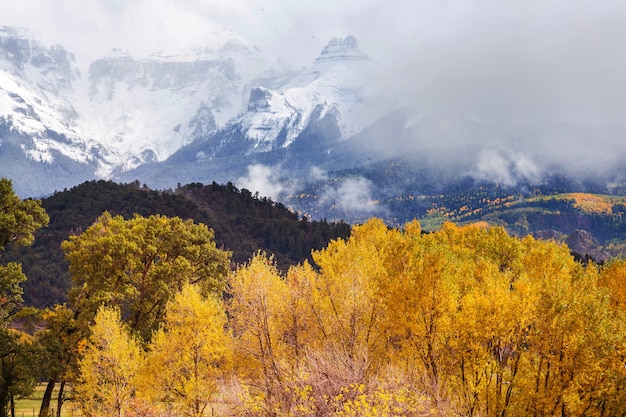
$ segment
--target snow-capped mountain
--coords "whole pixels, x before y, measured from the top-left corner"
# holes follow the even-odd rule
[[[529,188],[552,169],[570,173],[601,174],[617,185],[622,183],[626,170],[618,167],[624,159],[617,145],[626,132],[625,126],[597,126],[549,121],[532,123],[495,115],[472,104],[471,108],[442,105],[433,106],[426,97],[417,105],[397,105],[409,102],[385,90],[380,66],[359,49],[355,37],[333,38],[307,67],[295,69],[281,61],[268,66],[261,52],[229,31],[214,33],[203,48],[165,51],[138,57],[117,49],[85,68],[79,68],[73,55],[61,46],[48,46],[29,31],[0,27],[0,176],[10,178],[20,196],[43,196],[89,179],[108,178],[125,182],[139,181],[159,190],[193,182],[233,182],[315,215],[359,221],[373,214],[393,213],[394,201],[418,194],[441,194],[443,185],[468,179],[512,186],[524,182]],[[597,151],[587,146],[592,137]]]
[[[340,138],[344,139],[358,132],[382,114],[381,108],[374,105],[377,98],[371,88],[371,81],[379,67],[369,57],[359,50],[356,39],[351,36],[344,38],[332,38],[312,64],[284,83],[273,88],[268,87],[259,82],[251,89],[246,110],[227,125],[221,134],[216,135],[212,150],[211,145],[203,152],[213,157],[227,155],[235,149],[239,153],[246,154],[264,152],[282,148],[288,148],[311,125],[327,118],[334,118],[340,133]]]
[[[93,150],[90,150],[78,125],[79,115],[71,100],[74,90],[74,84],[80,75],[73,56],[60,46],[45,47],[39,40],[29,40],[27,31],[0,27],[0,121],[5,129],[29,138],[19,145],[22,150],[31,160],[50,163],[56,153],[82,163],[93,159]],[[59,135],[63,135],[63,140],[59,140]]]
[[[80,115],[72,99],[75,93],[75,83],[81,76],[73,55],[60,46],[47,46],[26,30],[0,27],[0,175],[12,179],[17,192],[26,196],[47,194],[54,190],[75,184],[76,180],[87,179],[93,176],[98,167],[99,149],[97,144],[85,136],[79,123]]]
[[[61,46],[47,46],[32,33],[24,29],[0,27],[0,175],[12,178],[16,189],[22,195],[42,195],[86,179],[109,177],[147,162],[163,161],[182,146],[209,136],[244,108],[247,83],[266,67],[259,50],[243,41],[232,32],[217,32],[202,49],[178,50],[173,53],[161,52],[139,59],[117,50],[92,63],[87,71],[80,72],[73,55]]]
[[[15,188],[21,195],[43,195],[90,178],[122,178],[124,173],[146,164],[164,161],[171,157],[176,161],[204,161],[227,157],[266,153],[273,150],[308,147],[318,147],[315,152],[327,152],[329,143],[346,138],[361,130],[382,114],[381,108],[373,105],[377,99],[370,85],[379,66],[359,49],[355,37],[333,38],[310,66],[298,71],[283,63],[267,65],[260,51],[230,32],[218,32],[201,48],[160,52],[139,58],[118,49],[91,63],[88,69],[80,71],[73,55],[61,46],[48,46],[27,30],[2,27],[0,33],[0,175],[13,178]],[[16,178],[15,172],[33,172]]]
[[[257,49],[245,43],[231,33],[215,33],[214,48],[195,49],[172,54],[158,53],[139,60],[121,51],[117,51],[91,64],[89,69],[88,92],[85,102],[79,107],[84,111],[84,126],[88,135],[95,138],[106,147],[106,163],[98,174],[102,177],[110,176],[114,171],[125,171],[147,162],[163,161],[182,146],[207,137],[240,111],[243,104],[243,88],[249,80],[248,68],[262,68],[265,64]]]
[[[217,181],[221,182],[236,181],[245,176],[256,176],[255,166],[272,171],[270,182],[278,183],[280,177],[288,177],[292,184],[304,184],[311,171],[333,159],[346,159],[352,165],[353,156],[332,154],[339,145],[381,118],[393,108],[387,104],[392,102],[374,88],[381,67],[359,49],[355,37],[332,38],[311,65],[299,71],[272,68],[248,83],[248,102],[243,111],[204,140],[197,140],[183,147],[164,162],[157,164],[145,164],[130,172],[120,174],[117,178],[123,181],[132,181],[135,177],[156,188],[168,188],[180,183]],[[176,172],[176,182],[164,173]]]

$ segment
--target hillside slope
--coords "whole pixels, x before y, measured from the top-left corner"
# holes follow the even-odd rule
[[[430,216],[431,221],[436,217],[461,223],[479,221],[504,226],[511,234],[522,236],[530,234],[536,237],[566,243],[573,252],[583,257],[591,257],[598,261],[605,261],[611,257],[626,257],[626,196],[573,192],[525,197],[512,195],[500,198],[484,199],[482,207],[473,207],[466,205],[455,211],[433,211]]]
[[[38,232],[34,243],[31,247],[9,248],[3,255],[0,262],[14,261],[21,262],[28,279],[24,284],[24,298],[27,304],[42,307],[64,302],[71,281],[60,245],[69,235],[80,233],[88,227],[105,211],[128,218],[136,214],[147,216],[154,214],[179,217],[204,223],[214,230],[217,246],[233,252],[232,259],[233,265],[244,263],[259,249],[273,255],[281,270],[310,258],[311,250],[323,248],[333,238],[349,236],[350,226],[345,223],[331,223],[301,219],[283,205],[266,198],[258,198],[245,189],[239,190],[231,184],[225,185],[212,184],[206,186],[197,183],[180,187],[175,191],[158,192],[142,187],[139,183],[121,184],[101,180],[88,182],[57,193],[41,201],[51,219],[49,227]]]

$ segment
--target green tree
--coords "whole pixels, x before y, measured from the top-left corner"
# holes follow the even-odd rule
[[[42,227],[47,226],[49,219],[39,200],[21,200],[13,191],[11,181],[3,177],[0,181],[0,251],[5,249],[8,243],[13,243],[24,245],[30,245],[34,239],[34,232]]]
[[[57,305],[43,312],[42,318],[46,328],[36,334],[36,339],[42,349],[43,359],[40,368],[40,378],[48,380],[42,401],[39,416],[44,417],[49,416],[50,404],[53,391],[57,383],[61,382],[57,398],[57,417],[60,417],[64,399],[66,381],[71,377],[70,373],[75,367],[78,356],[78,350],[80,343],[84,338],[84,333],[79,328],[74,317],[74,312],[64,305]]]
[[[2,383],[0,386],[0,402],[3,406],[0,410],[0,416],[4,417],[10,415],[14,416],[14,399],[27,396],[31,394],[37,382],[37,371],[41,357],[39,348],[37,344],[33,343],[32,337],[24,333],[10,330],[0,331],[0,375]]]
[[[34,362],[36,356],[30,344],[7,328],[8,321],[18,311],[22,303],[22,289],[20,285],[26,278],[19,263],[9,263],[0,267],[0,372],[2,377],[0,381],[0,416],[7,416],[9,405],[15,396],[27,394],[33,388]],[[4,250],[9,244],[20,245],[30,245],[34,239],[34,232],[48,224],[49,218],[42,207],[40,201],[32,200],[22,200],[13,192],[11,180],[3,178],[0,181],[0,251]]]
[[[196,224],[191,220],[184,221],[176,217],[172,218],[156,215],[147,218],[137,215],[133,219],[125,220],[120,216],[113,217],[107,211],[81,235],[72,236],[62,244],[75,286],[70,290],[70,301],[82,323],[89,322],[101,304],[120,307],[123,321],[129,324],[131,331],[137,332],[147,341],[163,319],[167,301],[187,283],[197,284],[204,294],[214,293],[219,294],[224,288],[229,265],[230,253],[217,248],[213,238],[213,232],[205,224]]]
[[[34,239],[34,232],[42,227],[47,226],[49,218],[41,206],[41,202],[37,200],[22,200],[14,193],[10,179],[1,178],[0,183],[0,251],[4,250],[9,244],[24,245],[30,245]],[[3,323],[18,310],[18,306],[22,301],[22,289],[20,285],[26,278],[22,271],[21,265],[16,263],[10,263],[5,266],[0,266],[0,319]]]

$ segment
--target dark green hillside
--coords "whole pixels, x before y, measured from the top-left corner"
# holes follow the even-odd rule
[[[192,184],[181,187],[174,191],[153,191],[141,186],[139,182],[121,185],[108,181],[91,181],[55,194],[41,201],[51,219],[49,227],[38,232],[34,243],[31,247],[11,248],[4,253],[1,262],[14,261],[21,262],[28,279],[23,285],[27,304],[42,307],[65,301],[66,292],[71,282],[60,243],[70,235],[80,233],[93,223],[104,211],[130,219],[135,213],[144,216],[155,214],[193,219],[206,224],[215,231],[217,246],[233,252],[232,263],[244,263],[259,249],[273,254],[280,268],[284,269],[309,257],[312,249],[323,248],[332,238],[349,236],[350,226],[345,223],[330,223],[301,219],[283,205],[266,198],[258,198],[245,189],[240,190],[230,184],[224,186],[214,183],[210,185]]]

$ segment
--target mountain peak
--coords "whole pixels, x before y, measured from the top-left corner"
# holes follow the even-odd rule
[[[357,60],[369,60],[371,59],[358,48],[358,43],[355,37],[350,35],[344,38],[336,37],[332,38],[324,48],[318,58],[313,62],[318,63],[332,61]]]

